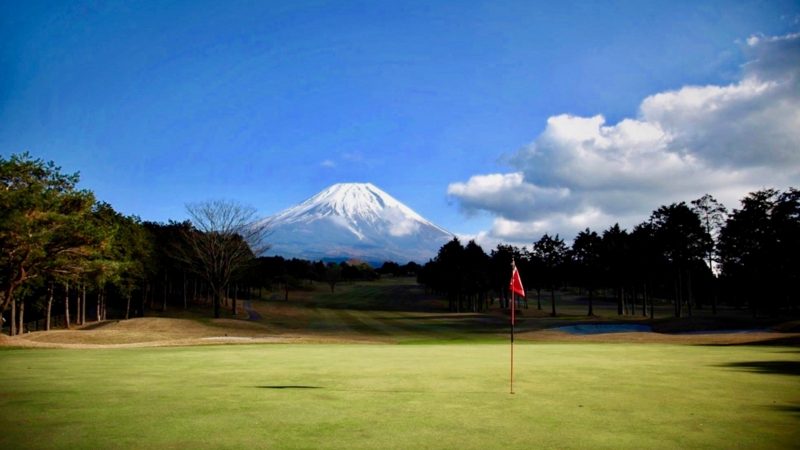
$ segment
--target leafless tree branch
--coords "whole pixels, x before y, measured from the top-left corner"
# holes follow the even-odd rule
[[[266,241],[268,234],[268,223],[257,219],[255,209],[232,201],[222,200],[213,200],[186,205],[193,228],[185,232],[188,253],[184,259],[207,281],[214,292],[215,317],[219,317],[219,304],[221,296],[233,276],[245,267],[255,257],[264,253],[269,247]]]

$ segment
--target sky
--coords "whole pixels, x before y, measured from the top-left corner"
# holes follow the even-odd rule
[[[502,242],[529,245],[546,232],[569,239],[586,227],[600,231],[617,222],[629,228],[643,221],[659,206],[712,194],[732,210],[744,195],[760,188],[800,186],[800,3],[793,1],[538,2],[534,1],[143,1],[53,2],[0,0],[0,155],[28,152],[81,175],[81,185],[122,213],[153,221],[186,220],[185,204],[227,198],[256,208],[261,216],[273,215],[338,182],[372,182],[428,219],[466,239],[475,238],[487,248]]]

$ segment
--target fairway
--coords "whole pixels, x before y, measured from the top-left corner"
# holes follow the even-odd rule
[[[732,346],[728,347],[583,343],[524,344],[516,346],[515,396],[508,393],[508,345],[492,344],[413,345],[282,344],[83,350],[0,348],[0,448],[727,448],[793,448],[800,438],[800,353],[796,348]]]

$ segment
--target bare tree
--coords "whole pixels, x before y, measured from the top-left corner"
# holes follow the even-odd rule
[[[193,228],[184,232],[186,247],[179,254],[209,285],[213,293],[215,318],[219,318],[221,300],[227,287],[233,276],[244,268],[257,256],[264,253],[269,247],[265,242],[269,223],[256,219],[254,208],[241,205],[235,202],[223,200],[215,200],[192,204],[186,206]]]
[[[719,251],[720,233],[726,222],[728,215],[727,209],[712,196],[707,193],[700,198],[692,201],[692,209],[699,218],[703,227],[712,239],[712,244],[708,249],[706,257],[708,266],[714,277],[718,276],[721,268],[719,256]],[[716,315],[717,309],[717,287],[715,283],[715,288],[712,297],[712,312]]]

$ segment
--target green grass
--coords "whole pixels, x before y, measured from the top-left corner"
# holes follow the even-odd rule
[[[717,347],[617,344],[517,344],[515,396],[508,393],[508,345],[490,343],[481,345],[264,345],[96,350],[38,350],[0,349],[0,448],[562,448],[795,448],[800,439],[800,352],[794,347]]]

